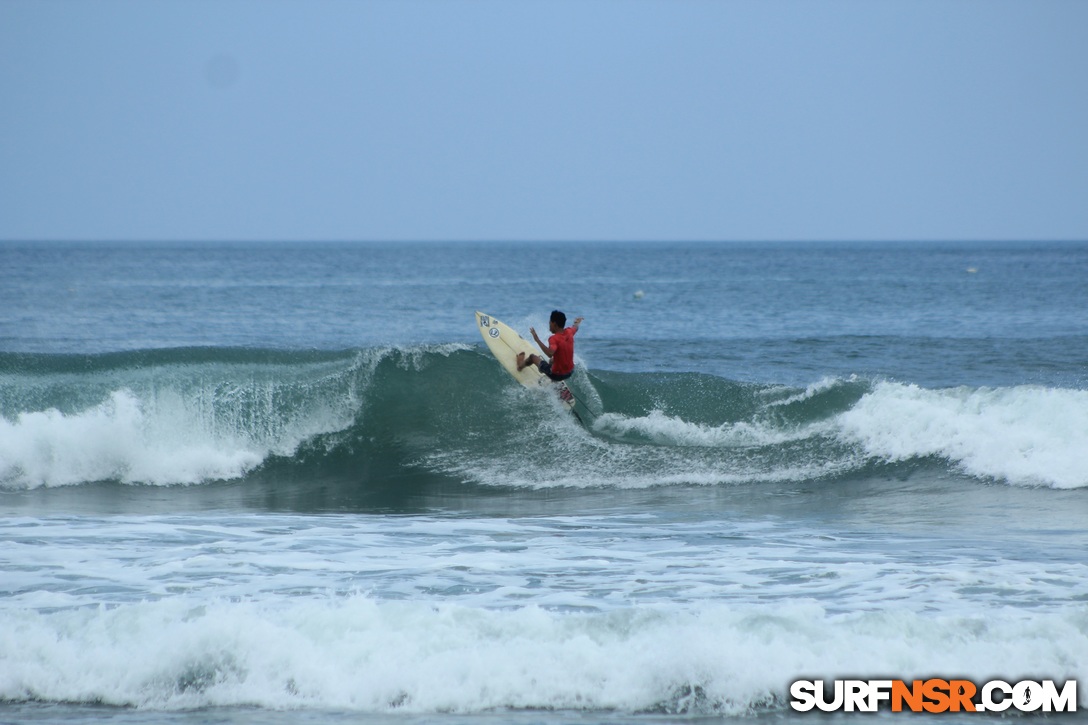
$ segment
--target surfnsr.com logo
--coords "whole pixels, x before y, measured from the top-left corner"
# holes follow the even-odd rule
[[[823,680],[797,680],[790,686],[791,706],[795,711],[806,712],[816,709],[821,711],[870,712],[886,709],[896,712],[1003,712],[1011,710],[1022,712],[1073,712],[1077,710],[1077,681],[1070,680],[1059,686],[1052,680],[1009,682],[994,679],[980,686],[968,680],[933,678],[908,682],[901,680],[836,680],[827,688]]]

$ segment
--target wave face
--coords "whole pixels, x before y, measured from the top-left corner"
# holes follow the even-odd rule
[[[309,477],[339,478],[373,485],[405,475],[515,488],[592,487],[638,488],[675,484],[735,484],[836,478],[888,466],[938,465],[957,475],[1024,486],[1088,487],[1088,451],[1079,432],[1088,430],[1088,391],[1034,386],[930,389],[907,383],[851,377],[822,379],[805,388],[736,382],[710,375],[686,373],[627,373],[580,369],[572,380],[582,424],[563,413],[547,393],[517,387],[481,347],[452,344],[329,352],[279,352],[238,349],[182,349],[86,356],[9,354],[0,356],[0,488],[13,490],[76,485],[103,481],[164,486],[286,475],[304,485]]]

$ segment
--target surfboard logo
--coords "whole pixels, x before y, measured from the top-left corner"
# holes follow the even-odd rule
[[[498,338],[500,334],[500,330],[497,328],[491,328],[488,334],[493,338]]]
[[[490,321],[489,317],[485,316],[480,316],[480,323],[481,327],[490,327]]]

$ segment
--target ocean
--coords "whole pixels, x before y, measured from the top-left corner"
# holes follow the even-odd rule
[[[800,679],[1078,680],[1081,710],[1061,720],[1088,722],[1088,245],[1071,243],[637,243],[72,243],[5,243],[0,254],[0,721],[42,723],[445,723],[450,725],[922,720],[904,712],[801,714],[791,709],[790,683]],[[586,319],[576,337],[575,418],[549,392],[519,387],[489,354],[474,324],[477,309],[521,331],[544,330],[553,307]],[[943,722],[983,722],[992,715],[931,716]]]

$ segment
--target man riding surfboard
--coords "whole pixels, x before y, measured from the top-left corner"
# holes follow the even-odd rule
[[[558,310],[552,310],[549,322],[550,335],[547,345],[542,341],[534,328],[530,328],[531,335],[548,359],[546,360],[535,354],[518,353],[516,366],[519,371],[530,365],[536,365],[542,374],[554,381],[561,381],[570,377],[574,370],[574,338],[584,317],[577,317],[571,327],[566,327],[566,315]]]

